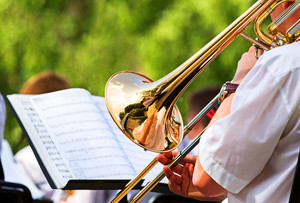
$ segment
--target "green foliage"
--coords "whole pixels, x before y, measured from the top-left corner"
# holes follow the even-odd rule
[[[18,93],[23,83],[33,75],[45,70],[52,70],[67,77],[72,87],[80,87],[88,89],[92,94],[103,96],[106,82],[110,76],[119,71],[128,70],[134,70],[145,74],[156,80],[167,74],[182,63],[207,43],[249,7],[252,2],[240,0],[233,1],[223,0],[221,5],[219,0],[200,1],[196,0],[161,1],[153,0],[113,0],[109,1],[95,0],[2,0],[0,4],[0,42],[1,46],[0,57],[1,93],[6,94]],[[231,45],[215,60],[209,66],[190,86],[177,102],[184,118],[187,112],[186,95],[193,90],[214,84],[220,85],[232,78],[238,60],[243,52],[247,50],[250,43],[244,40],[239,39]],[[8,108],[8,116],[5,137],[11,143],[14,153],[26,144],[17,145],[21,137],[21,131]]]

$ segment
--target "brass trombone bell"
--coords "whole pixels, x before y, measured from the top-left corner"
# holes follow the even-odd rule
[[[160,152],[173,150],[178,146],[182,139],[183,135],[183,122],[181,116],[177,107],[173,105],[174,102],[167,98],[168,91],[160,81],[155,82],[142,74],[126,71],[115,74],[111,77],[107,83],[106,88],[106,96],[105,96],[107,107],[114,121],[124,134],[131,140],[140,146],[151,151]]]

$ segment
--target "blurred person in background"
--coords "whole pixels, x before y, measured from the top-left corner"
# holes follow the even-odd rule
[[[52,189],[46,179],[42,171],[30,146],[27,146],[16,153],[15,157],[17,164],[20,168],[41,191],[43,194],[43,199],[50,200],[56,203],[64,202],[71,203],[82,203],[107,202],[112,193],[115,194],[115,191],[105,190],[87,190],[65,191],[58,189]],[[20,91],[21,94],[31,94],[31,95],[47,93],[51,92],[70,88],[70,85],[68,81],[64,76],[56,74],[52,72],[47,71],[36,75],[30,78],[23,86]]]
[[[2,142],[4,133],[6,117],[6,109],[4,101],[2,94],[0,94],[0,155],[1,155],[2,149]],[[1,157],[0,158],[0,179],[3,180],[4,180],[4,176],[2,162]]]
[[[43,198],[48,200],[52,200],[54,203],[58,203],[62,201],[68,203],[94,203],[98,202],[101,203],[107,202],[111,199],[117,194],[117,190],[87,190],[65,191],[58,189],[52,189],[46,179],[42,171],[30,146],[27,146],[16,153],[15,157],[17,164],[21,169],[31,180],[43,193]],[[68,81],[64,76],[56,74],[55,73],[46,71],[31,77],[23,86],[20,91],[20,94],[31,94],[31,95],[47,93],[51,92],[70,88],[70,85]],[[139,191],[132,191],[127,196],[128,200],[134,197],[134,195]],[[142,202],[148,202],[152,195],[149,193]]]

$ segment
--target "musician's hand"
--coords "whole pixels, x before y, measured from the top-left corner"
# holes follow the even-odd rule
[[[252,45],[248,51],[249,52],[244,53],[241,58],[239,62],[238,61],[238,66],[234,77],[233,82],[236,83],[240,84],[241,82],[249,71],[250,71],[255,64],[257,60],[255,56],[255,47],[253,46]],[[257,53],[257,57],[259,57],[262,55],[263,51],[260,49],[258,49]]]
[[[173,151],[171,152],[167,152],[163,154],[158,155],[157,159],[161,163],[165,165],[163,169],[164,169],[165,174],[169,181],[168,186],[169,184],[169,189],[173,192],[179,195],[186,197],[191,197],[191,195],[195,193],[199,193],[198,189],[192,184],[192,178],[194,169],[194,165],[197,157],[192,155],[188,155],[183,159],[180,162],[180,164],[177,164],[172,170],[166,165],[170,163],[171,163],[173,159],[178,153],[178,152]]]
[[[177,164],[172,170],[166,165],[170,163],[171,163],[173,159],[173,158],[179,153],[174,151],[172,152],[167,152],[163,154],[158,154],[157,158],[159,162],[165,165],[163,169],[164,169],[165,174],[169,181],[169,183],[168,183],[170,191],[182,196],[200,200],[203,201],[213,201],[220,202],[227,197],[223,194],[219,196],[215,197],[208,197],[204,195],[193,185],[192,180],[193,175],[194,171],[194,167],[197,159],[197,156],[192,155],[188,155],[183,159],[181,160],[180,164]]]

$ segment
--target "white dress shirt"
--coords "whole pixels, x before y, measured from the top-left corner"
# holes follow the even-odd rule
[[[203,135],[199,145],[199,157],[201,164],[206,172],[218,183],[228,191],[228,202],[281,202],[288,202],[298,156],[300,145],[300,55],[300,41],[292,44],[283,46],[269,51],[262,56],[241,83],[234,96],[231,107],[231,114],[219,120],[210,128]]]

